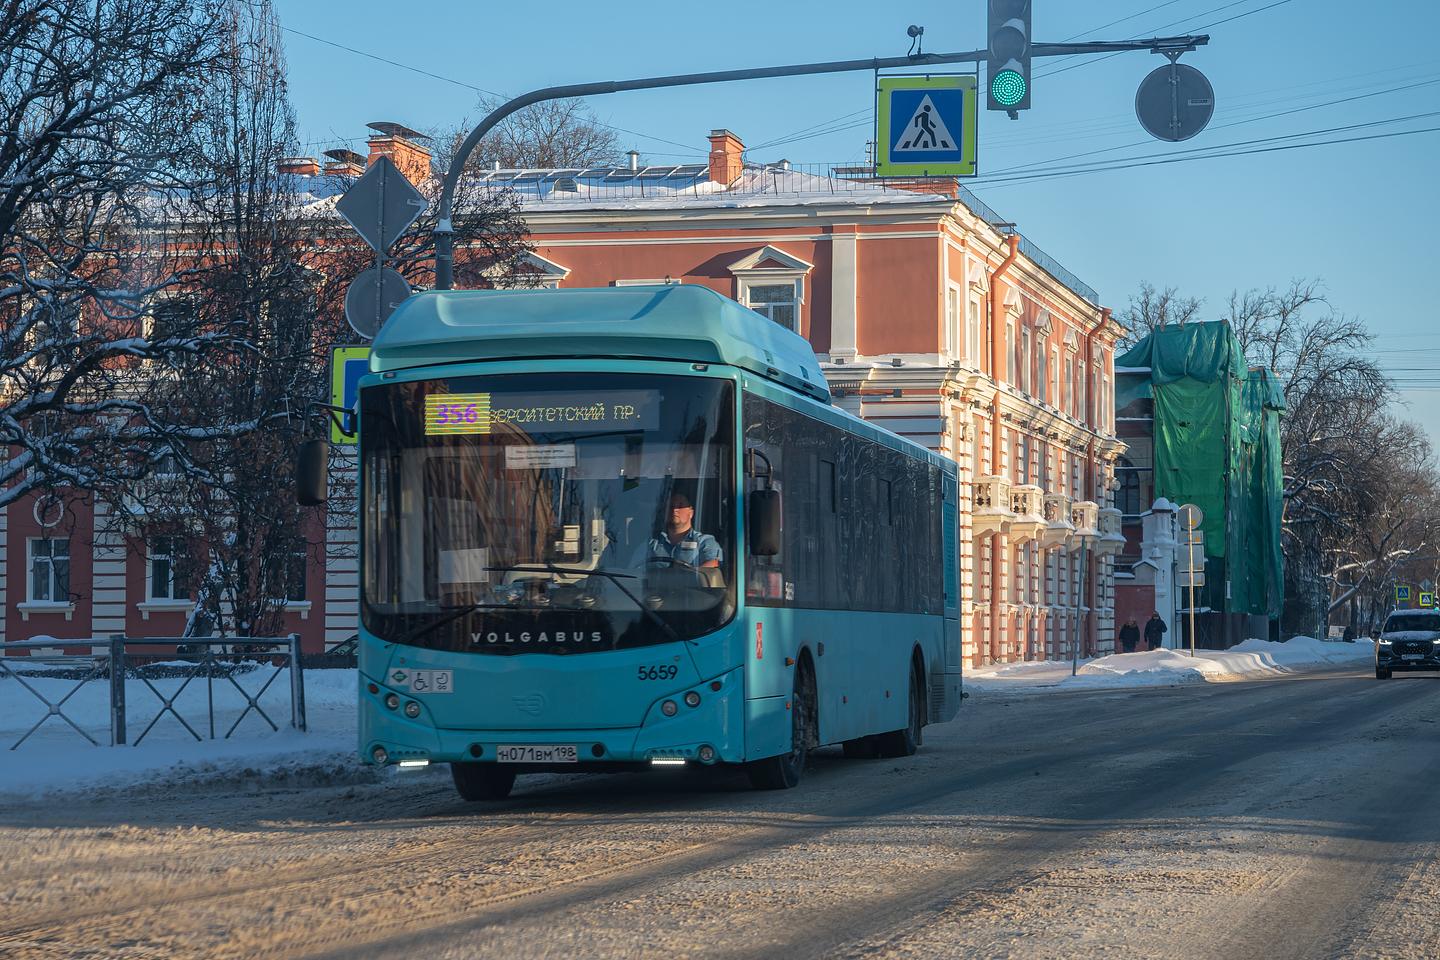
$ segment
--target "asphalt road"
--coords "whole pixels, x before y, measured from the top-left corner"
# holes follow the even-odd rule
[[[1440,676],[1412,675],[1381,682],[1362,674],[1325,673],[1285,680],[1126,691],[971,697],[956,722],[928,729],[921,755],[903,761],[848,761],[831,749],[818,754],[799,790],[752,793],[739,778],[674,773],[522,779],[510,801],[487,807],[459,802],[443,769],[375,780],[358,771],[317,771],[313,782],[218,781],[180,796],[157,790],[102,791],[0,808],[0,957],[665,957],[1172,957],[1201,958],[1440,957]]]

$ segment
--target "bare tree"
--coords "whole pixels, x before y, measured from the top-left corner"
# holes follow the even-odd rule
[[[182,366],[158,388],[174,418],[190,426],[194,438],[173,447],[172,472],[133,495],[108,498],[126,518],[132,535],[188,544],[196,611],[189,627],[251,636],[276,635],[282,629],[285,601],[303,599],[305,570],[325,562],[325,537],[321,517],[297,506],[291,475],[295,448],[324,423],[307,415],[310,401],[327,399],[329,346],[356,339],[343,320],[343,293],[357,273],[373,265],[374,255],[316,194],[332,195],[350,185],[280,174],[280,161],[296,152],[296,126],[285,85],[286,66],[280,32],[269,0],[233,0],[223,11],[225,61],[203,93],[203,113],[180,153],[198,189],[188,192],[176,226],[195,262],[191,285],[179,291],[197,328],[228,330],[226,350]],[[524,230],[513,195],[466,183],[455,209],[462,279],[509,276],[522,259]],[[432,212],[391,247],[389,261],[418,286],[433,277]],[[433,191],[436,180],[419,186]]]
[[[468,163],[485,169],[497,163],[504,168],[561,168],[614,164],[620,161],[620,145],[614,129],[599,123],[583,100],[574,98],[542,102],[524,108],[506,118],[479,144]],[[497,99],[482,99],[479,108],[487,114],[502,103]]]
[[[1181,296],[1174,286],[1160,290],[1148,282],[1142,282],[1139,293],[1131,297],[1129,303],[1121,312],[1118,318],[1129,330],[1124,343],[1133,345],[1155,330],[1170,326],[1178,326],[1197,321],[1203,301],[1195,298]]]
[[[13,452],[0,466],[0,508],[42,487],[115,488],[143,475],[156,454],[178,431],[149,393],[150,369],[200,355],[228,340],[229,332],[157,322],[154,301],[194,278],[195,262],[170,233],[152,227],[165,218],[169,199],[192,187],[174,149],[201,111],[200,92],[224,58],[218,0],[11,0],[0,9],[0,446]]]

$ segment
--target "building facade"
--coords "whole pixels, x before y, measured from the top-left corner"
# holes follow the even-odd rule
[[[971,665],[1062,657],[1111,652],[1114,633],[1114,556],[1124,544],[1113,496],[1115,459],[1123,449],[1114,432],[1114,348],[1121,329],[1091,291],[954,182],[887,185],[833,171],[805,172],[786,165],[746,164],[739,136],[716,129],[706,164],[629,167],[486,172],[488,183],[517,191],[531,235],[530,282],[540,286],[599,287],[649,283],[703,284],[800,333],[810,341],[839,405],[956,460],[963,486],[961,556],[965,652]],[[104,517],[76,514],[72,520],[69,620],[56,608],[14,630],[20,600],[47,561],[35,559],[36,530],[22,502],[11,507],[6,567],[13,572],[4,600],[12,640],[34,633],[83,638],[139,628],[157,636],[164,622],[143,618],[178,615],[185,597],[163,610],[139,594],[163,577],[163,553],[107,539]],[[297,582],[307,591],[288,618],[311,646],[341,640],[355,629],[354,525],[333,508]],[[372,139],[371,158],[421,150],[399,127]],[[297,157],[291,173],[319,176],[320,164]],[[333,173],[364,158],[332,155]]]

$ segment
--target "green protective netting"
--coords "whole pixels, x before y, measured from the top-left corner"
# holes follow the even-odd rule
[[[1280,530],[1282,480],[1278,417],[1284,406],[1282,393],[1268,370],[1249,370],[1238,341],[1225,323],[1202,323],[1158,329],[1114,362],[1117,367],[1147,368],[1154,401],[1154,470],[1156,497],[1198,505],[1206,516],[1202,525],[1207,574],[1204,602],[1213,609],[1278,617],[1283,588]]]

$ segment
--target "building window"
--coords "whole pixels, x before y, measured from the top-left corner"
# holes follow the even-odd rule
[[[182,297],[171,297],[156,302],[151,308],[146,331],[146,338],[152,341],[157,341],[188,336],[193,333],[195,307],[189,299]]]
[[[182,538],[170,536],[159,536],[151,539],[149,545],[149,597],[153,600],[185,600],[189,598],[190,583],[189,558]]]
[[[1063,398],[1063,409],[1068,413],[1074,413],[1073,400],[1074,368],[1073,358],[1067,357],[1065,363]]]
[[[1022,392],[1028,395],[1032,393],[1031,376],[1031,335],[1029,329],[1022,329],[1021,333],[1019,361],[1020,365],[1020,376],[1019,381]]]
[[[978,368],[982,351],[979,343],[981,300],[977,297],[972,297],[969,301],[968,309],[967,330],[968,357],[971,364]]]
[[[777,284],[747,284],[745,290],[745,305],[787,329],[797,332],[798,299],[796,295],[796,282]]]
[[[960,312],[960,290],[953,286],[946,289],[946,319],[945,334],[946,338],[945,347],[947,353],[952,359],[960,356],[963,346]]]
[[[1007,370],[1007,382],[1013,386],[1018,384],[1018,371],[1019,365],[1017,357],[1020,346],[1015,337],[1014,323],[1007,323],[1005,345],[1008,359]]]
[[[295,541],[286,559],[285,580],[285,600],[293,602],[301,602],[306,601],[307,543],[303,539]]]
[[[34,538],[28,539],[30,602],[70,603],[70,559],[68,538]]]
[[[1049,390],[1050,376],[1049,356],[1045,348],[1044,342],[1042,340],[1037,346],[1037,360],[1038,366],[1037,389],[1038,399],[1043,403],[1049,403],[1051,398]]]

